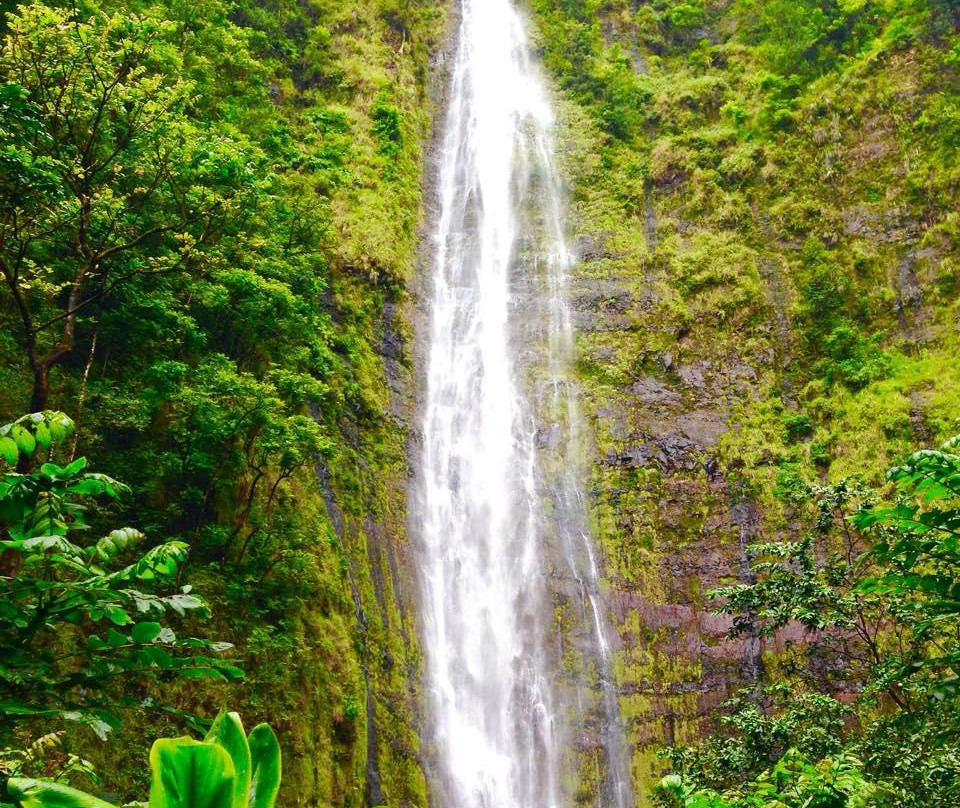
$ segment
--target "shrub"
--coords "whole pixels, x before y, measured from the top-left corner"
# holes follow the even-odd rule
[[[274,808],[281,778],[281,751],[275,735],[267,724],[259,724],[246,736],[238,713],[219,714],[203,742],[189,737],[167,738],[156,740],[150,752],[151,779],[148,808]],[[7,784],[8,796],[24,808],[113,808],[112,804],[97,797],[61,784],[29,778],[11,777]]]

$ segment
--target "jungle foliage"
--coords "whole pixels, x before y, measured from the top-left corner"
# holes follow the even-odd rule
[[[187,554],[187,544],[177,541],[156,544],[141,555],[145,535],[130,527],[115,529],[92,541],[81,537],[95,526],[87,522],[86,510],[99,498],[117,501],[131,492],[127,486],[103,474],[86,471],[87,459],[80,457],[63,466],[47,461],[28,474],[6,469],[0,478],[0,682],[0,746],[15,743],[18,723],[41,718],[48,732],[65,720],[86,725],[102,738],[119,723],[119,711],[139,703],[129,697],[131,684],[173,675],[235,679],[241,675],[240,669],[210,655],[228,650],[232,644],[176,635],[168,619],[209,611],[206,603],[187,586],[176,585]],[[0,428],[0,449],[8,466],[16,466],[54,450],[73,433],[73,423],[60,412],[32,413]]]
[[[419,804],[423,785],[407,710],[405,643],[384,627],[399,621],[389,592],[376,591],[366,543],[368,526],[393,516],[391,481],[402,453],[402,431],[391,418],[383,352],[402,364],[405,327],[399,312],[413,265],[420,210],[421,148],[431,117],[426,89],[428,55],[443,31],[442,4],[433,0],[375,0],[369,3],[146,0],[9,0],[0,10],[0,424],[31,412],[0,437],[0,456],[14,465],[3,476],[2,732],[12,761],[29,758],[53,736],[56,760],[105,767],[123,799],[142,791],[144,772],[121,748],[198,725],[191,715],[239,698],[302,754],[287,759],[290,794],[353,806],[365,801],[367,754],[379,760],[378,789]],[[48,441],[48,413],[68,412],[79,428],[61,440]],[[368,697],[390,701],[367,740]],[[34,526],[41,510],[54,516],[55,528]],[[86,728],[120,739],[99,745]],[[192,585],[219,605],[213,615]],[[84,455],[110,476],[90,474]]]
[[[281,779],[281,752],[275,735],[267,723],[258,725],[247,735],[238,714],[223,712],[214,720],[203,741],[188,736],[160,739],[154,742],[149,755],[151,774],[149,801],[142,804],[157,808],[274,808]],[[6,798],[25,808],[110,808],[112,803],[58,782],[24,777],[17,772],[5,782]]]
[[[756,688],[727,703],[719,734],[695,746],[668,751],[674,771],[659,785],[660,804],[708,808],[731,806],[949,806],[955,804],[960,786],[960,723],[957,719],[960,679],[960,435],[938,449],[917,451],[888,473],[889,491],[869,491],[852,479],[808,490],[810,533],[800,541],[752,546],[754,581],[712,591],[720,613],[734,616],[733,632],[772,636],[792,623],[804,627],[806,639],[789,681]]]

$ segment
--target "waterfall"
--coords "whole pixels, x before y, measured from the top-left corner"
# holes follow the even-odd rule
[[[533,64],[523,22],[510,0],[463,0],[439,175],[439,216],[435,227],[423,449],[416,525],[422,588],[426,691],[430,714],[435,804],[443,808],[559,808],[572,802],[563,785],[577,757],[569,752],[577,737],[587,683],[576,683],[576,705],[566,704],[555,639],[553,578],[574,582],[596,667],[607,781],[596,802],[610,808],[628,808],[631,800],[610,650],[580,483],[580,429],[572,380],[573,334],[566,298],[566,279],[572,258],[563,238],[561,193],[551,149],[552,111],[544,83]]]

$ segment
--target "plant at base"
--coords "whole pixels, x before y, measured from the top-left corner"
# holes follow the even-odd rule
[[[861,530],[874,530],[878,539],[869,553],[881,569],[862,582],[858,588],[891,602],[903,604],[897,617],[909,626],[921,652],[904,658],[900,667],[889,674],[890,681],[904,684],[917,674],[929,673],[934,681],[932,694],[939,700],[960,693],[960,642],[957,637],[960,619],[960,451],[960,436],[956,436],[936,450],[920,450],[889,471],[888,479],[896,485],[901,495],[893,508],[871,508],[854,515],[851,520]]]
[[[186,586],[177,586],[177,577],[188,550],[183,542],[165,542],[140,553],[133,550],[145,540],[141,532],[129,527],[114,530],[92,542],[80,542],[75,536],[88,528],[85,503],[96,496],[116,500],[129,489],[106,475],[84,471],[88,462],[81,457],[63,466],[47,461],[35,472],[23,474],[8,470],[0,476],[0,741],[28,717],[82,722],[102,736],[117,723],[116,708],[139,703],[126,699],[116,679],[152,680],[162,673],[234,679],[243,674],[230,664],[206,654],[229,649],[229,644],[179,636],[161,621],[171,614],[206,613],[206,603]],[[0,455],[8,466],[15,466],[23,456],[51,450],[73,431],[73,424],[63,413],[45,412],[28,415],[0,429]]]
[[[671,808],[892,808],[893,804],[884,785],[870,782],[862,773],[862,763],[855,758],[845,754],[815,762],[795,750],[789,750],[774,766],[737,790],[721,794],[709,789],[699,789],[687,785],[679,775],[669,775],[663,778],[657,787],[655,797],[657,804]]]
[[[231,712],[219,714],[203,742],[189,737],[166,738],[155,741],[150,752],[151,780],[148,807],[153,808],[274,808],[281,778],[281,751],[275,735],[267,724],[259,724],[246,736],[238,713]],[[24,808],[113,808],[112,804],[82,791],[60,784],[28,778],[12,777],[7,783],[7,796]]]
[[[694,747],[669,750],[674,772],[661,784],[661,805],[707,808],[738,808],[742,806],[876,806],[891,804],[903,808],[954,808],[960,776],[960,727],[956,707],[960,686],[960,436],[933,450],[917,451],[887,474],[896,488],[892,504],[881,505],[877,494],[848,481],[805,490],[805,497],[814,507],[814,530],[804,540],[752,546],[754,582],[716,589],[711,595],[722,599],[717,611],[733,617],[733,635],[751,630],[768,637],[789,625],[806,629],[803,651],[813,665],[793,673],[821,693],[791,692],[787,701],[766,698],[732,704],[736,711],[721,720],[720,732]],[[777,771],[797,774],[797,782],[768,791]],[[839,704],[829,693],[858,694],[849,706]]]
[[[722,791],[757,777],[776,763],[791,750],[815,760],[836,755],[842,750],[845,722],[851,717],[852,709],[828,695],[811,691],[797,680],[745,690],[723,705],[724,713],[718,721],[718,733],[707,738],[694,747],[673,747],[664,753],[674,773],[694,778],[697,782]]]

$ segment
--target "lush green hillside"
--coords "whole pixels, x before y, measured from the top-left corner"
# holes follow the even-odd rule
[[[403,598],[406,464],[401,424],[409,359],[404,302],[415,259],[424,143],[429,136],[428,59],[445,33],[445,12],[441,2],[160,2],[8,3],[0,65],[2,171],[0,245],[4,283],[0,298],[0,422],[46,408],[64,410],[78,421],[78,444],[60,452],[92,456],[95,467],[132,485],[118,517],[155,541],[180,539],[191,547],[185,578],[216,605],[212,620],[186,628],[235,643],[232,657],[248,674],[239,686],[184,679],[134,691],[138,698],[209,716],[220,706],[241,705],[247,719],[269,719],[285,748],[285,804],[329,805],[426,804],[413,705],[419,653],[411,615]],[[68,742],[103,769],[124,799],[143,792],[145,761],[123,751],[185,725],[165,711],[130,709],[108,745],[79,734]],[[20,738],[58,728],[42,723],[19,727]]]
[[[456,4],[438,0],[82,0],[3,2],[0,101],[0,426],[30,412],[63,411],[77,422],[75,434],[54,414],[0,432],[0,585],[19,598],[0,603],[0,668],[0,781],[16,767],[89,785],[88,758],[119,802],[146,793],[145,749],[156,736],[180,734],[226,706],[274,726],[284,753],[283,806],[428,806],[419,731],[421,658],[411,597],[406,501],[414,397],[413,305],[428,142],[444,77],[436,67]],[[960,214],[960,8],[954,0],[529,0],[531,31],[557,96],[559,158],[569,188],[569,230],[580,259],[571,278],[582,404],[593,442],[589,501],[610,619],[616,627],[615,670],[638,804],[714,808],[749,806],[952,806],[958,798],[958,447],[906,461],[883,487],[889,466],[960,431]],[[598,803],[603,754],[588,728],[579,772],[564,772],[579,805]],[[163,616],[136,624],[104,605],[114,562],[140,588],[124,596]],[[82,587],[87,606],[43,623],[17,610],[50,606],[59,588]],[[65,544],[89,523],[97,538],[121,524],[134,528],[92,543]],[[131,490],[69,462],[81,456]],[[557,594],[556,615],[580,607]]]
[[[544,60],[563,98],[564,145],[575,231],[582,261],[576,278],[581,379],[595,437],[592,511],[605,558],[613,612],[620,629],[621,707],[635,745],[634,777],[646,794],[663,766],[653,753],[662,742],[692,743],[724,699],[743,683],[779,679],[805,663],[790,642],[802,638],[793,627],[771,639],[752,631],[730,639],[727,620],[709,614],[711,587],[755,580],[745,548],[752,543],[803,536],[808,485],[835,482],[855,471],[878,483],[888,464],[915,446],[935,444],[953,434],[960,403],[957,318],[958,54],[958,8],[951,2],[758,2],[539,0],[532,3]]]

